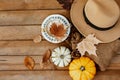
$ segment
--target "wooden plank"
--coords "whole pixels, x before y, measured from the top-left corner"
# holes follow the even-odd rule
[[[72,80],[69,75],[68,72],[69,71],[10,71],[12,72],[7,71],[1,71],[0,74],[0,80],[9,80],[7,79],[12,80],[57,80],[55,79],[60,80]],[[3,72],[3,74],[1,73]]]
[[[45,51],[49,49],[53,49],[59,46],[64,45],[62,46],[67,46],[64,42],[60,44],[53,44],[46,41],[41,41],[40,43],[36,44],[32,41],[0,41],[0,61],[1,65],[0,63],[1,67],[0,65],[1,69],[0,67],[1,71],[2,69],[5,70],[24,70],[26,69],[22,63],[23,63],[24,56],[28,55],[35,56],[40,56],[40,55],[42,56],[45,52]],[[110,67],[109,65],[108,69],[120,69],[120,55],[116,55],[118,56],[115,56],[111,62]],[[40,66],[39,65],[34,69],[42,69],[38,67]],[[49,69],[49,67],[45,68],[48,69]],[[39,64],[40,59],[38,62]],[[53,65],[49,64],[51,65],[50,67]],[[16,68],[13,67],[16,66]],[[19,59],[21,60],[16,60]],[[13,61],[15,60],[16,62]]]
[[[21,70],[19,71],[24,70],[29,70],[24,64],[24,60],[26,56],[0,56],[0,71],[6,70],[4,71],[9,70]],[[52,70],[50,69],[54,70],[58,70],[56,69],[63,70],[68,70],[68,67],[60,68],[62,67],[53,66],[55,65],[51,62],[48,64],[43,66],[42,62],[41,64],[43,56],[31,56],[34,60],[35,61],[35,65],[34,70]]]
[[[0,40],[22,40],[33,39],[35,36],[40,35],[41,35],[41,25],[29,25],[25,26],[8,26],[0,27]],[[117,54],[120,54],[120,50],[119,50]]]
[[[0,25],[28,25],[41,24],[45,18],[49,15],[54,14],[61,14],[67,17],[69,17],[69,15],[68,11],[64,10],[33,10],[29,11],[0,11]]]
[[[52,49],[58,46],[63,45],[68,46],[65,42],[58,44],[49,43],[49,42],[45,40],[43,41],[39,42],[41,43],[36,44],[32,41],[0,41],[0,55],[27,55],[25,54],[30,55],[39,55],[43,54],[46,50],[50,48],[51,49]],[[40,52],[42,53],[39,53]]]
[[[53,44],[46,41],[43,41],[37,44],[36,44],[32,41],[0,41],[0,55],[4,55],[2,56],[0,56],[0,59],[2,59],[2,57],[5,59],[10,59],[10,61],[8,60],[10,62],[8,62],[4,65],[0,66],[4,68],[4,70],[13,70],[15,65],[17,65],[15,66],[19,66],[14,70],[18,70],[20,69],[22,70],[27,69],[22,65],[24,64],[20,65],[17,64],[21,64],[19,62],[15,63],[14,64],[14,65],[8,63],[11,62],[11,59],[15,60],[17,59],[13,56],[16,55],[17,58],[20,58],[22,62],[24,56],[17,56],[18,55],[29,55],[33,56],[38,55],[42,55],[44,54],[46,50],[51,49],[53,49],[57,47],[62,45],[66,46],[66,45],[65,43],[57,44]],[[116,55],[118,56],[114,57],[109,67],[107,68],[110,69],[120,69],[120,55]],[[6,64],[9,64],[9,65],[6,66]],[[3,60],[3,62],[5,61],[7,60]],[[6,56],[7,54],[8,56],[8,57]],[[38,69],[39,69],[39,68],[35,68]],[[37,66],[39,67],[39,65]],[[12,56],[9,56],[10,55]],[[22,67],[19,67],[20,66]]]
[[[117,56],[113,57],[113,58],[110,65],[109,65],[108,69],[120,69],[120,55],[118,54]]]
[[[33,79],[38,80],[72,80],[72,79],[69,74],[68,71],[0,71],[0,80],[9,80],[7,79],[12,80],[35,80]],[[98,72],[94,79],[95,80],[120,80],[120,70],[112,70],[110,71]]]
[[[62,8],[60,4],[59,6],[59,2],[58,4],[57,0],[0,0],[0,10],[21,10],[25,9],[23,10],[34,9],[61,9]]]
[[[49,43],[48,41],[42,41],[39,43],[37,43],[37,44],[32,41],[0,41],[0,55],[43,55],[44,54],[46,50],[55,48],[59,46],[63,45],[63,46],[67,44],[63,43],[65,42],[58,44]]]
[[[110,70],[102,72],[97,72],[97,75],[96,75],[94,80],[120,80],[120,70]]]
[[[28,70],[27,67],[24,66],[24,60],[25,56],[0,56],[0,70]],[[68,70],[68,67],[61,68],[53,65],[53,63],[50,63],[43,67],[45,68],[43,68],[41,63],[43,56],[31,56],[35,61],[36,64],[34,70],[44,70],[48,69],[46,70],[50,69],[54,69],[57,70],[55,69],[64,70]],[[120,71],[120,55],[119,55],[114,58],[113,59],[110,65],[107,69],[110,70],[115,69],[113,70],[119,69]]]
[[[35,26],[8,26],[0,27],[0,40],[21,40],[30,39],[34,39],[34,37],[41,34],[41,28],[40,27],[42,26],[38,25],[40,26],[33,25]]]
[[[115,70],[116,68],[116,70],[119,69],[120,69],[120,63],[114,63],[116,64],[113,63],[112,65],[111,63],[107,69],[109,70],[113,70],[114,69]]]

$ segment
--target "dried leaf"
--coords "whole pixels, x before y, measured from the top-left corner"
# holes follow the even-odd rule
[[[66,29],[64,29],[64,25],[62,24],[58,25],[55,23],[54,22],[51,26],[50,31],[50,33],[54,35],[56,37],[63,37],[65,35]]]
[[[82,39],[81,35],[77,32],[73,33],[72,32],[71,39],[71,45],[73,50],[76,49],[77,43]]]
[[[43,63],[47,63],[50,58],[51,54],[50,48],[49,50],[47,50],[43,57],[42,62]]]
[[[40,69],[56,69],[56,66],[52,63],[51,62],[43,63],[41,59],[40,61]]]
[[[51,50],[50,49],[45,52],[45,54],[43,55],[43,58],[40,60],[40,67],[41,69],[45,69],[49,65],[50,62],[49,60],[51,55]],[[49,62],[48,62],[49,61]]]
[[[97,48],[96,47],[93,43],[87,42],[83,43],[85,44],[85,48],[88,53],[88,54],[92,55],[92,54],[96,56],[97,56],[96,53]]]
[[[76,33],[73,33],[71,37],[71,41],[79,42],[81,38],[81,36],[78,32],[74,32]]]
[[[80,58],[81,56],[78,50],[76,49],[72,51],[71,54],[72,58]]]
[[[86,49],[84,43],[85,42],[81,42],[77,44],[77,48],[81,55],[81,56],[85,55]]]
[[[60,4],[64,4],[64,1],[66,0],[57,0]]]
[[[65,41],[66,44],[73,50],[75,50],[77,46],[77,45],[81,40],[82,42],[83,37],[78,31],[75,27],[75,26],[72,25],[72,22],[71,25],[72,26],[71,29],[71,33]]]
[[[33,58],[29,56],[26,56],[24,60],[24,63],[26,67],[30,70],[33,70],[35,65],[35,62]]]
[[[97,51],[95,44],[102,43],[102,42],[95,37],[94,34],[91,34],[89,35],[79,43],[78,42],[77,47],[78,50],[81,54],[81,56],[85,55],[85,52],[89,52],[87,53],[91,55],[92,54],[96,56],[97,56],[96,53],[96,49]]]
[[[42,37],[43,36],[39,35],[37,36],[33,39],[34,44],[35,43],[37,43],[41,42],[42,38]]]
[[[85,40],[94,44],[102,43],[102,41],[101,41],[94,36],[94,34],[91,34],[87,36]]]
[[[62,7],[67,10],[70,10],[71,8],[71,3],[65,3]]]
[[[62,7],[67,10],[70,10],[71,8],[71,6],[74,0],[57,0],[59,3],[63,5]]]

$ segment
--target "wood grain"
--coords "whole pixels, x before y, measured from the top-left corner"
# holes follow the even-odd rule
[[[24,58],[27,56],[0,56],[0,71],[3,70],[1,71],[6,70],[21,70],[19,71],[24,70],[28,70],[27,66],[26,68],[24,64]],[[51,62],[46,65],[43,66],[42,62],[41,64],[43,56],[31,56],[34,60],[36,65],[35,66],[34,70],[39,70],[37,71],[42,70],[68,70],[68,67],[61,68],[53,65],[53,63],[51,63]],[[111,63],[109,67],[106,69],[111,70],[120,70],[120,62],[119,58],[120,60],[120,55],[118,55],[115,57],[114,58]]]
[[[24,60],[26,56],[0,56],[0,71],[2,71],[11,70],[9,71],[14,70],[12,71],[18,70],[20,71],[23,70],[21,71],[25,70],[25,71],[29,70],[24,64]],[[48,62],[48,64],[43,64],[42,62],[43,56],[30,56],[34,59],[35,63],[34,71],[38,70],[36,71],[47,70],[59,70],[57,69],[62,70],[68,70],[68,67],[63,67],[65,68],[58,67],[54,65],[53,64],[52,62]]]
[[[62,45],[67,46],[65,42],[58,44],[54,44],[50,43],[43,39],[40,43],[36,44],[31,40],[36,36],[40,34],[40,26],[43,21],[48,15],[55,14],[61,14],[68,18],[69,20],[70,14],[69,16],[69,11],[63,10],[60,4],[58,4],[57,0],[0,0],[0,80],[72,80],[68,72],[68,67],[62,68],[57,67],[52,64],[54,63],[49,63],[49,64],[42,67],[40,62],[41,62],[43,55],[48,49],[53,49],[57,47]],[[112,60],[110,65],[107,69],[107,71],[101,72],[97,72],[97,75],[96,75],[94,80],[120,80],[120,52],[118,52],[117,56],[115,56]],[[24,61],[25,56],[29,56],[28,55],[32,57],[35,61],[36,63],[35,67],[33,71],[28,70],[26,66],[25,68]]]
[[[108,69],[112,69],[110,70],[115,69],[113,70],[117,69],[115,70],[120,69],[120,54],[116,55],[118,56],[113,57],[112,61],[111,59],[111,63],[108,68]]]
[[[67,47],[69,46],[65,44],[67,43],[64,42],[60,44],[53,44],[46,41],[41,41],[41,42],[36,44],[32,41],[0,41],[0,63],[1,67],[0,65],[0,70],[26,70],[28,69],[24,66],[23,61],[25,56],[29,55],[34,57],[37,62],[36,64],[37,64],[35,68],[35,70],[39,70],[42,69],[39,64],[41,59],[42,59],[42,55],[47,51],[45,50],[51,49],[51,50],[57,47],[62,45],[63,46],[67,46]],[[108,68],[109,70],[114,69],[120,69],[120,55],[118,54],[119,55],[115,56],[111,62],[110,66]],[[53,69],[54,67],[51,63],[49,66],[43,67],[46,69]],[[16,68],[13,67],[16,66]],[[58,69],[60,69],[59,67]],[[67,69],[66,67],[65,69]]]
[[[68,11],[64,10],[33,10],[29,11],[0,11],[0,25],[3,25],[1,26],[6,25],[28,25],[41,24],[45,18],[49,15],[54,14],[59,14],[63,15],[67,17],[69,17],[69,15]]]
[[[66,44],[64,42],[60,44],[56,44],[50,43],[47,41],[42,41],[39,43],[37,43],[37,44],[32,41],[0,41],[0,55],[43,55],[44,54],[46,50],[51,49],[53,49],[59,46],[63,45],[64,46],[65,45],[66,47]]]
[[[38,80],[72,80],[72,79],[69,74],[68,71],[1,71],[0,74],[0,80],[9,80],[7,79],[12,80],[35,80],[33,79]],[[95,80],[119,80],[120,78],[120,70],[110,70],[112,71],[98,72],[94,79]]]
[[[68,72],[69,71],[9,71],[11,72],[7,71],[1,71],[0,74],[0,80],[9,80],[7,79],[12,80],[72,80],[69,75]]]
[[[8,26],[0,27],[0,40],[24,40],[35,39],[33,38],[41,34],[41,25],[36,26],[36,25],[32,26]]]
[[[48,41],[44,40],[39,43],[37,43],[37,44],[32,41],[0,41],[0,55],[41,55],[48,49],[53,49],[54,48],[63,45],[61,46],[65,46],[69,47],[70,46],[65,43],[67,42],[65,42],[58,44],[49,43]]]
[[[47,0],[0,0],[0,10],[23,10],[36,9],[61,9],[62,8],[61,5],[58,4],[57,0],[49,0],[51,1]]]
[[[96,75],[94,80],[120,80],[120,70],[109,70],[102,72],[98,72]]]

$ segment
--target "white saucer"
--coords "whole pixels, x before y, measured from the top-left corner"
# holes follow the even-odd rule
[[[65,39],[69,36],[70,32],[71,26],[69,22],[64,16],[58,14],[54,14],[52,15],[51,15],[46,18],[45,19],[42,24],[41,27],[41,32],[43,37],[48,41],[52,43],[59,43],[65,41],[63,40],[67,40]],[[47,30],[45,29],[49,29],[52,23],[59,23],[65,25],[63,26],[67,26],[66,32],[64,37],[62,39],[58,39],[55,37],[51,36]]]

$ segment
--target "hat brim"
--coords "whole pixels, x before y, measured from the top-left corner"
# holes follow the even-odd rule
[[[112,42],[113,41],[119,38],[120,36],[120,18],[117,23],[112,29],[104,31],[97,30],[91,27],[85,22],[83,14],[83,9],[85,5],[88,0],[75,0],[72,5],[70,13],[71,19],[74,25],[83,36],[88,36],[86,35],[94,33],[96,37],[104,43]],[[118,3],[118,4],[120,8],[120,1],[118,0],[115,1]]]

